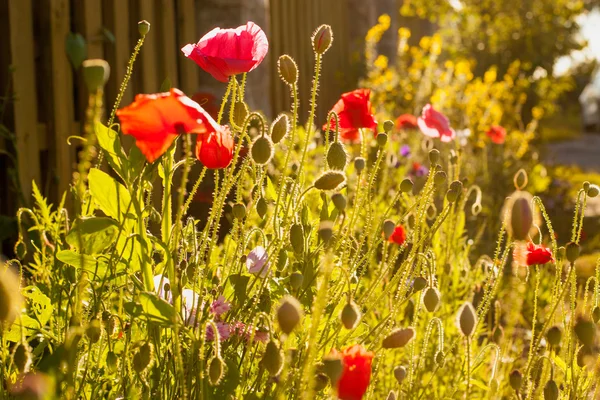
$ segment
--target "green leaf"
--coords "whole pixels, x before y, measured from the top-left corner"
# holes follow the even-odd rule
[[[40,214],[42,217],[44,223],[49,225],[53,223],[50,216],[51,212],[50,206],[48,206],[47,202],[39,190],[35,181],[32,181],[32,185],[33,197]]]
[[[98,143],[103,150],[109,164],[121,178],[124,178],[125,172],[124,164],[125,166],[127,163],[127,158],[122,148],[119,135],[116,131],[107,127],[98,121],[95,126],[95,131],[98,141]]]
[[[129,209],[129,213],[133,213],[133,206],[130,207],[131,197],[127,189],[119,182],[102,171],[96,168],[91,168],[88,176],[90,192],[97,206],[107,215],[121,222],[125,218],[129,217],[133,218],[132,214],[125,213]]]
[[[250,279],[250,277],[248,276],[237,274],[233,274],[235,275],[230,275],[229,279],[233,286],[236,296],[239,300],[243,300],[247,297],[247,293],[246,289]]]
[[[107,272],[107,264],[90,255],[80,254],[70,250],[63,250],[56,253],[56,258],[60,261],[68,265],[70,265],[78,269],[86,271],[94,275],[98,278],[103,278]]]
[[[99,254],[114,242],[118,234],[118,224],[112,219],[104,217],[90,217],[76,220],[74,225],[66,237],[67,243],[81,252],[85,254]],[[80,248],[80,244],[83,244],[82,248]]]
[[[53,307],[49,298],[36,286],[28,286],[21,290],[22,294],[26,300],[27,307],[27,311],[20,316],[20,318],[16,319],[10,329],[7,335],[7,340],[14,342],[20,341],[22,333],[26,338],[34,334],[47,324],[53,312]]]
[[[155,293],[149,292],[142,292],[139,296],[139,302],[141,305],[143,312],[140,317],[147,319],[148,322],[164,325],[171,325],[177,321],[178,315],[174,307],[164,300],[158,297]]]
[[[65,46],[65,50],[68,58],[75,69],[78,69],[86,58],[87,51],[87,47],[85,39],[81,34],[77,33],[70,32],[66,37]]]
[[[270,177],[267,177],[267,182],[265,194],[267,199],[274,200],[276,200],[277,196],[277,192],[273,183]]]

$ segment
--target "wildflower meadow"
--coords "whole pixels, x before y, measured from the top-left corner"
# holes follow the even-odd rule
[[[147,37],[153,33],[149,22],[139,22],[139,36],[116,99],[106,99],[103,89],[111,69],[104,59],[85,60],[82,71],[89,96],[82,143],[72,183],[59,204],[50,204],[34,182],[34,207],[19,209],[16,257],[0,266],[0,399],[464,399],[600,399],[600,259],[594,259],[586,275],[579,273],[587,203],[600,194],[594,181],[572,188],[570,215],[554,225],[542,195],[548,187],[547,170],[533,154],[540,119],[548,108],[548,96],[526,97],[531,84],[521,73],[523,66],[515,60],[502,75],[494,65],[478,78],[466,60],[439,58],[442,44],[436,35],[409,45],[410,30],[401,28],[396,62],[378,54],[376,45],[390,25],[384,15],[366,36],[367,70],[359,85],[332,104],[319,103],[321,73],[336,35],[328,25],[317,26],[309,40],[315,57],[308,115],[299,114],[298,64],[287,54],[271,56],[267,36],[253,21],[234,29],[216,28],[198,39],[190,36],[180,53],[227,88],[218,108],[211,110],[173,86],[161,93],[138,94],[130,105],[121,101]],[[268,56],[275,57],[278,74],[291,99],[291,108],[271,119],[246,104],[246,78]],[[206,215],[196,215],[190,206],[200,195],[210,206]],[[134,146],[124,146],[125,138],[134,138]],[[317,117],[319,109],[328,111],[325,119]],[[106,101],[112,112],[102,113]]]

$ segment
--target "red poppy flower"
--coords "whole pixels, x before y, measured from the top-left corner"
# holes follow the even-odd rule
[[[371,366],[374,354],[368,351],[362,346],[357,344],[349,347],[342,351],[344,369],[340,378],[337,383],[338,398],[342,400],[360,400],[364,395],[370,382],[371,372]]]
[[[233,155],[234,142],[228,126],[224,126],[219,129],[204,136],[200,136],[197,141],[196,150],[196,155],[199,161],[206,167],[212,169],[217,169],[226,168],[231,162]]]
[[[392,234],[389,238],[389,241],[396,244],[401,245],[406,241],[406,232],[403,226],[401,225],[397,225],[394,230]]]
[[[502,126],[496,125],[497,126],[492,126],[486,133],[487,136],[491,139],[493,143],[499,144],[503,144],[505,141],[506,134],[506,130]]]
[[[403,114],[398,117],[395,122],[396,127],[401,130],[411,129],[415,129],[418,127],[417,118],[414,116],[410,114]]]
[[[226,29],[216,28],[205,35],[195,44],[188,44],[181,49],[185,56],[191,59],[216,79],[223,82],[227,82],[229,77],[238,74],[252,71],[262,62],[266,55],[269,47],[267,37],[261,28],[252,22],[248,22],[245,26],[241,26],[235,29]]]
[[[551,250],[543,245],[536,245],[532,242],[529,242],[527,246],[526,261],[528,266],[539,264],[539,265],[548,263],[554,261]]]
[[[132,104],[117,111],[121,124],[121,129],[124,134],[131,135],[136,139],[136,144],[149,163],[153,162],[166,152],[177,136],[181,133],[196,133],[201,134],[210,132],[220,128],[204,109],[177,89],[171,89],[170,92],[146,95],[142,94],[136,96],[135,100]]]
[[[427,136],[435,138],[439,138],[443,142],[450,142],[455,138],[456,134],[454,130],[450,127],[448,119],[441,113],[435,110],[431,104],[427,104],[422,111],[422,116],[418,118],[417,123],[422,132]]]
[[[351,92],[344,93],[335,105],[332,110],[338,114],[340,129],[339,129],[341,138],[347,141],[360,141],[359,129],[362,128],[374,129],[377,125],[372,114],[369,89],[358,89]],[[331,131],[335,129],[335,120],[332,119],[330,127]],[[327,124],[324,124],[323,130],[327,129]]]
[[[191,96],[193,101],[197,102],[198,104],[202,106],[205,111],[215,120],[218,118],[218,114],[220,107],[216,97],[213,94],[205,92],[198,92]]]

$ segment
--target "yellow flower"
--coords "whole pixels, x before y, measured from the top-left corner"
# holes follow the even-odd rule
[[[400,38],[406,39],[410,38],[411,34],[411,32],[408,28],[402,27],[398,29],[398,34]]]

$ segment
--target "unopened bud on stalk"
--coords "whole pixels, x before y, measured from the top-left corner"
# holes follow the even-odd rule
[[[138,29],[139,33],[143,38],[149,31],[151,26],[149,22],[145,20],[143,20],[138,22]]]
[[[257,202],[256,209],[259,216],[263,220],[266,215],[268,210],[268,206],[266,200],[262,197],[260,197]]]
[[[515,240],[526,241],[534,227],[534,223],[538,226],[539,218],[537,212],[534,214],[531,204],[533,197],[529,192],[517,190],[506,200],[502,212],[507,218],[506,224],[509,232]]]
[[[423,295],[423,303],[426,309],[430,312],[434,312],[438,307],[440,303],[440,298],[441,296],[437,288],[432,287],[428,287],[425,291]]]
[[[523,379],[523,375],[522,374],[519,370],[515,369],[510,373],[509,378],[509,382],[511,387],[516,391],[517,391],[521,388]]]
[[[335,170],[342,170],[345,168],[347,161],[347,154],[343,144],[340,142],[333,142],[330,146],[327,153],[327,162],[330,167]]]
[[[289,117],[285,114],[280,114],[273,122],[271,126],[271,138],[273,143],[277,144],[286,137],[290,130],[290,124]]]
[[[258,136],[254,141],[251,146],[251,152],[252,158],[256,164],[260,165],[264,165],[268,163],[271,159],[273,154],[273,144],[271,140],[268,136]]]
[[[292,289],[297,290],[302,286],[304,277],[302,273],[298,271],[294,271],[290,276],[290,285]]]
[[[298,78],[298,71],[296,62],[288,55],[284,55],[279,56],[278,63],[278,71],[280,76],[285,83],[291,86],[296,85]]]
[[[339,212],[344,211],[347,205],[347,200],[345,196],[340,193],[336,193],[331,196],[331,199],[334,205]]]
[[[208,366],[208,372],[209,382],[213,387],[219,384],[224,374],[225,364],[223,360],[222,360],[220,356],[215,356],[209,361]]]
[[[557,400],[559,397],[559,389],[555,381],[553,380],[549,380],[546,384],[544,388],[544,400]]]
[[[233,110],[232,120],[235,125],[239,127],[243,127],[249,112],[247,105],[242,101],[239,100],[234,103]]]
[[[396,225],[392,220],[388,219],[386,219],[383,223],[383,229],[384,237],[387,241],[390,238],[393,233],[395,229]]]
[[[589,190],[590,186],[591,185],[589,181],[584,181],[582,185],[583,189],[587,192]]]
[[[413,182],[408,178],[404,178],[406,179],[403,179],[400,185],[400,188],[401,192],[406,193],[412,191],[413,187]]]
[[[398,384],[402,384],[407,375],[407,371],[405,367],[403,366],[398,366],[394,368],[394,376],[398,383]]]
[[[569,262],[573,263],[579,257],[580,251],[580,247],[577,243],[571,242],[569,242],[566,246],[566,257]]]
[[[354,164],[355,168],[359,174],[365,167],[366,165],[366,162],[364,158],[362,157],[356,157],[354,161]]]
[[[110,65],[105,60],[99,59],[90,59],[82,62],[84,81],[90,93],[95,93],[99,89],[103,88],[108,80],[110,73]]]
[[[324,221],[321,221],[319,226],[318,233],[321,238],[323,242],[328,243],[331,239],[333,235],[333,221],[326,220],[322,220]]]
[[[439,160],[440,154],[439,150],[435,149],[431,149],[428,156],[431,164],[432,165],[437,165]]]
[[[344,365],[343,360],[339,354],[335,353],[324,356],[322,361],[323,365],[323,371],[329,378],[333,387],[336,385],[342,374],[344,369]]]
[[[445,357],[445,353],[442,351],[438,351],[435,355],[435,360],[434,360],[437,365],[442,365],[444,361]]]
[[[475,327],[477,323],[477,317],[476,312],[473,306],[470,302],[466,302],[461,307],[458,312],[457,317],[457,324],[461,333],[465,336],[470,337],[474,333]]]
[[[344,173],[337,171],[331,170],[323,173],[316,179],[313,185],[316,189],[326,191],[335,190],[344,183],[346,179]]]
[[[561,330],[558,326],[554,326],[550,328],[549,328],[546,334],[546,338],[549,344],[554,347],[558,346],[560,344],[562,336],[562,332]]]
[[[298,254],[303,254],[305,249],[305,243],[304,232],[303,228],[301,224],[293,224],[290,229],[290,242],[295,253]]]
[[[386,349],[391,349],[400,348],[406,346],[414,338],[415,334],[415,330],[412,326],[407,328],[399,328],[392,331],[387,337],[383,339],[382,347]]]
[[[390,120],[385,120],[383,124],[383,128],[386,133],[389,133],[394,127],[394,122]]]
[[[85,332],[90,342],[90,343],[94,343],[98,342],[101,336],[101,324],[99,320],[98,319],[94,319],[89,322]]]
[[[591,198],[593,198],[597,197],[600,193],[600,187],[594,184],[590,184],[588,189],[587,190],[587,196]]]
[[[133,367],[136,372],[141,373],[148,369],[152,365],[153,361],[153,353],[154,351],[152,343],[146,342],[139,347],[135,353],[133,357]]]
[[[388,135],[385,133],[378,133],[376,139],[379,147],[384,147],[387,143],[388,139]]]
[[[278,375],[283,367],[284,359],[283,355],[281,351],[273,340],[272,340],[267,343],[265,351],[262,362],[266,370],[273,376]]]
[[[427,280],[423,277],[419,276],[415,278],[413,282],[413,290],[414,292],[418,292],[424,289],[427,285]]]
[[[113,373],[117,371],[118,358],[114,352],[112,351],[107,352],[106,363],[109,372]]]
[[[286,296],[282,299],[277,311],[277,317],[278,323],[282,331],[287,334],[290,334],[302,319],[302,311],[300,303],[294,298],[290,296]]]
[[[312,37],[312,44],[314,52],[321,55],[325,53],[330,47],[333,39],[332,31],[330,26],[325,24],[318,27],[315,31]]]
[[[439,171],[435,173],[434,178],[434,183],[437,185],[441,185],[446,181],[447,177],[447,176],[446,172],[442,171]]]
[[[575,325],[574,329],[577,336],[581,343],[589,346],[593,345],[594,341],[595,334],[596,328],[595,324],[588,320],[581,318],[579,318]]]
[[[350,300],[343,308],[341,313],[340,318],[343,324],[346,328],[350,330],[355,328],[358,324],[360,320],[361,316],[360,310],[354,301]]]
[[[237,203],[232,206],[232,213],[235,218],[240,220],[244,218],[246,215],[246,208],[244,204],[240,203]]]

